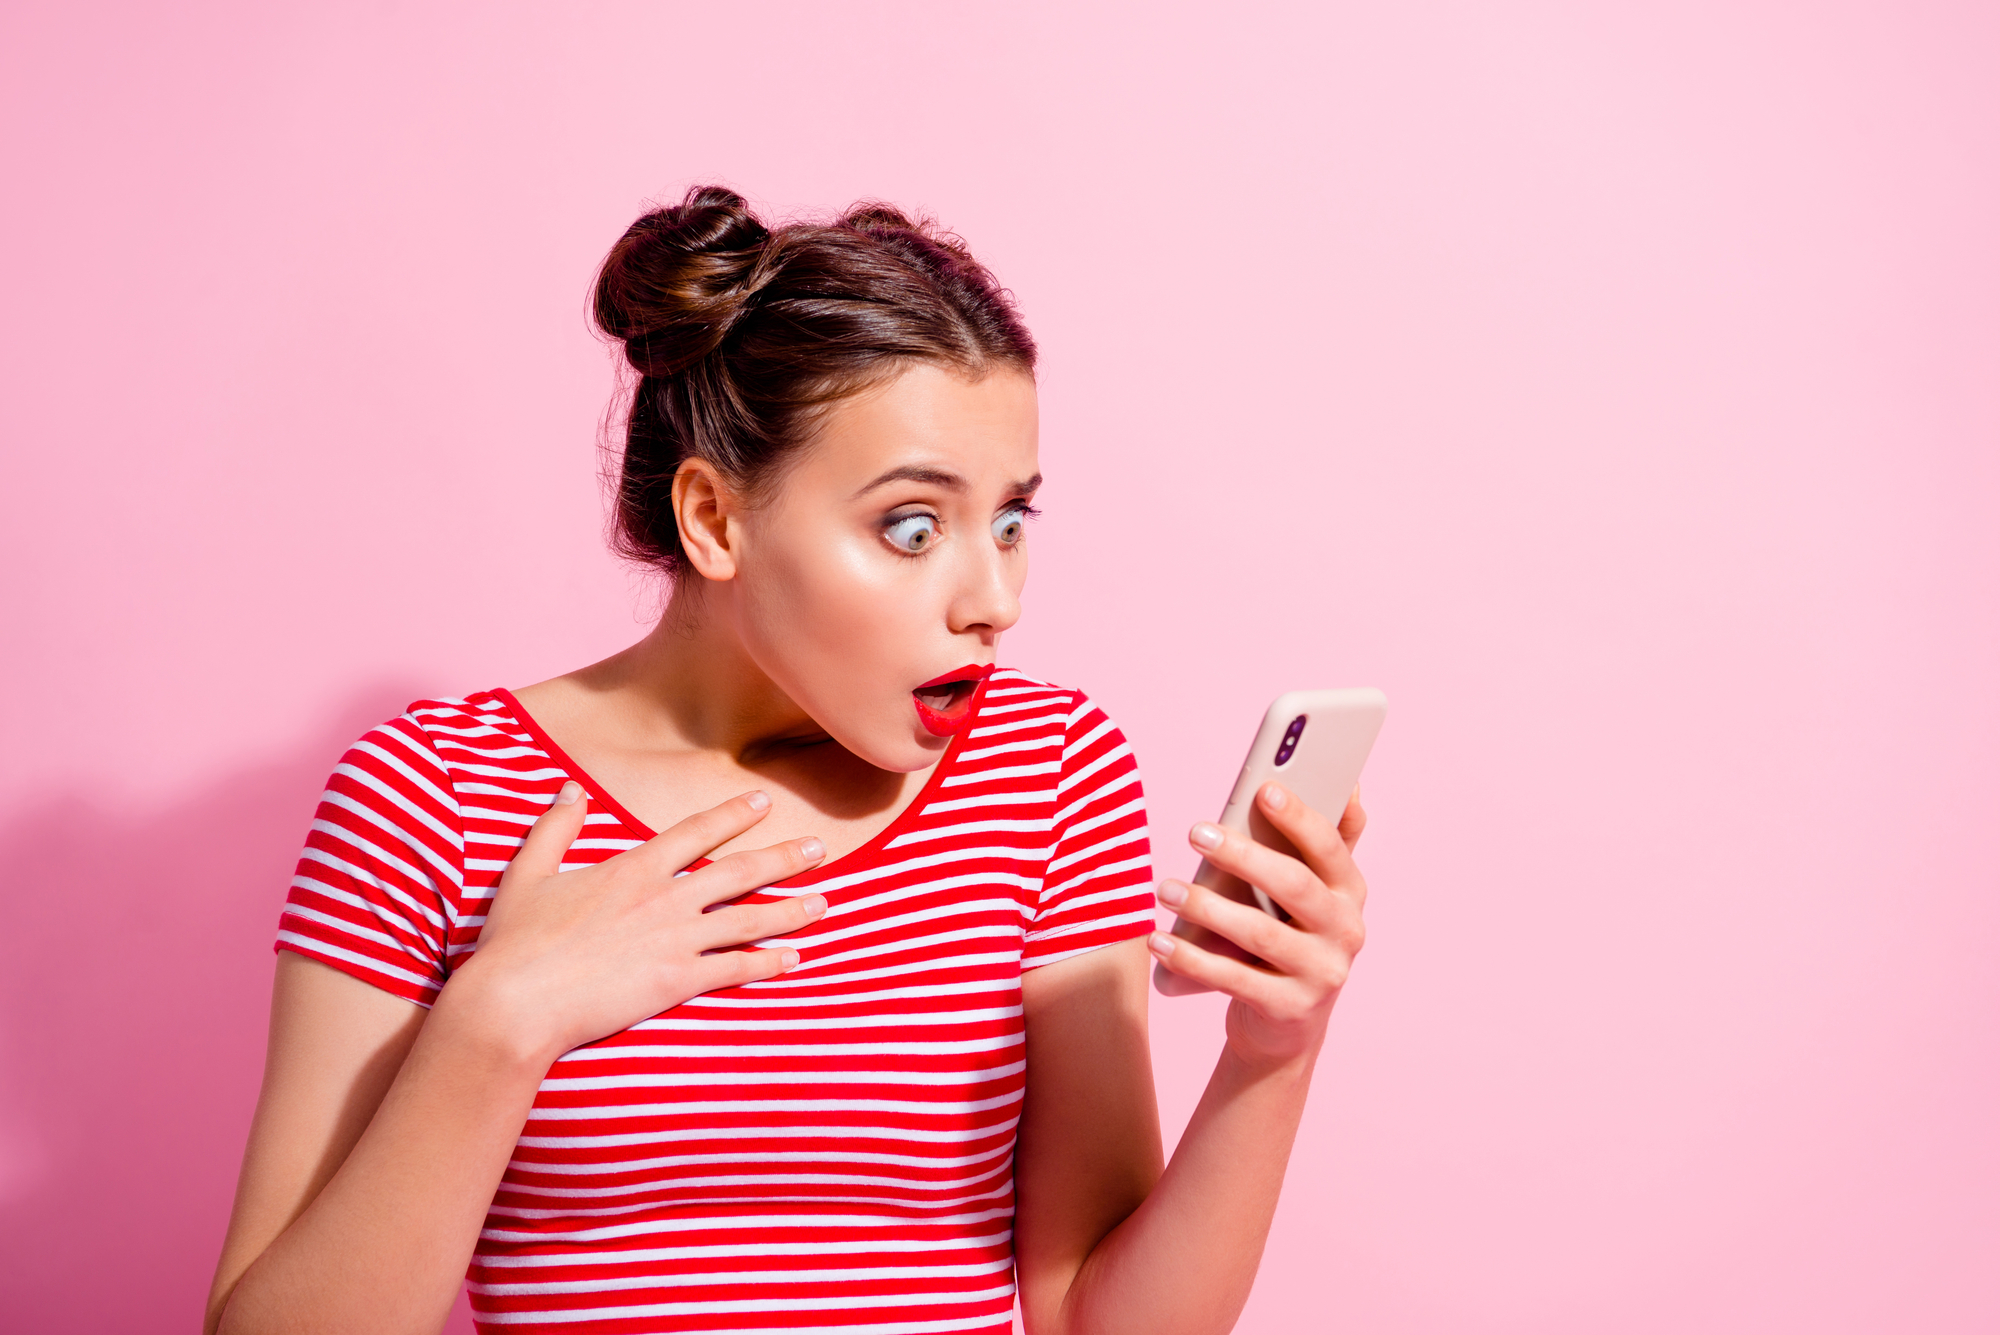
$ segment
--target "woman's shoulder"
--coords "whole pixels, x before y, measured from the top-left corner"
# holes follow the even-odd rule
[[[1073,732],[1079,725],[1094,726],[1100,723],[1115,727],[1098,704],[1082,688],[1055,684],[1017,668],[995,668],[989,676],[984,693],[983,715],[1007,713],[1063,711],[1065,726]]]
[[[519,733],[521,729],[509,693],[502,688],[495,688],[460,697],[425,698],[410,702],[396,721],[405,721],[434,737],[477,737],[499,733]]]
[[[1060,685],[1037,677],[1021,669],[1012,667],[996,667],[988,676],[984,693],[986,700],[1051,705],[1067,703],[1073,706],[1087,703],[1086,694],[1078,688]]]
[[[992,758],[1037,744],[1053,748],[1056,754],[1046,765],[1060,794],[1087,780],[1092,783],[1128,774],[1136,781],[1136,759],[1122,730],[1083,690],[1042,680],[1018,669],[1001,668],[989,675],[978,715],[968,734],[969,745],[960,759],[1000,763]]]
[[[467,761],[484,765],[514,759],[546,760],[540,741],[523,721],[505,689],[495,688],[460,697],[424,698],[409,702],[404,712],[367,731],[349,751],[349,761],[371,756],[386,762],[400,757],[435,768],[450,768]]]

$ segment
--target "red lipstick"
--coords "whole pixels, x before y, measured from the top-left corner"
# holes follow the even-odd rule
[[[934,736],[951,736],[960,730],[971,717],[973,700],[980,685],[992,670],[992,665],[969,664],[932,679],[913,689],[912,694],[919,721]]]

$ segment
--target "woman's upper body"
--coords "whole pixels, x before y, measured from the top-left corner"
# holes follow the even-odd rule
[[[708,992],[558,1057],[543,1080],[491,1208],[470,1268],[476,1313],[527,1329],[558,1328],[606,1312],[715,1330],[761,1327],[776,1314],[814,1312],[858,1325],[925,1320],[971,1329],[1006,1321],[1012,1308],[1013,1154],[1025,1080],[1022,972],[1151,932],[1154,910],[1142,794],[1128,746],[1106,717],[1081,696],[1002,670],[983,681],[973,712],[914,799],[866,844],[741,900],[756,904],[816,892],[828,907],[811,925],[757,946],[794,948],[801,961],[780,977]],[[425,703],[363,738],[341,763],[314,825],[278,936],[282,947],[425,1006],[476,951],[487,904],[530,829],[567,783],[581,783],[589,814],[565,864],[598,865],[656,835],[503,690]]]
[[[922,1330],[1006,1329],[1014,1268],[1035,1330],[1222,1330],[1246,1294],[1327,1013],[1359,941],[1358,807],[1341,824],[1267,793],[1266,809],[1305,854],[1288,859],[1202,826],[1196,844],[1293,911],[1289,925],[1173,884],[1160,897],[1270,962],[1261,971],[1152,935],[1156,957],[1235,996],[1223,1061],[1171,1167],[1162,1163],[1144,1034],[1148,861],[1137,773],[1118,733],[1081,695],[994,669],[1000,635],[1018,619],[1038,464],[1032,344],[997,285],[952,239],[878,208],[770,233],[729,193],[709,189],[635,223],[599,276],[598,317],[638,371],[618,492],[619,547],[675,576],[669,611],[643,642],[603,663],[521,691],[424,704],[357,745],[328,790],[286,916],[266,1078],[210,1308],[210,1329],[434,1329],[471,1256],[482,1322],[604,1331],[816,1326]]]

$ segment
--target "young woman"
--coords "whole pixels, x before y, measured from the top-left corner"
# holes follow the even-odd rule
[[[1163,881],[1157,899],[1269,963],[1261,969],[1157,932],[1140,782],[1122,735],[1084,696],[994,665],[1000,636],[1017,621],[1038,472],[1034,344],[1002,291],[956,240],[880,206],[768,231],[732,192],[707,187],[637,221],[605,261],[596,316],[637,370],[616,509],[619,548],[673,576],[673,599],[647,638],[608,660],[531,688],[417,703],[348,752],[321,803],[282,921],[267,1071],[209,1307],[209,1332],[437,1332],[468,1270],[481,1326],[522,1331],[1006,1331],[1016,1294],[1034,1335],[1209,1335],[1231,1327],[1249,1290],[1329,1014],[1361,940],[1360,807],[1330,818],[1269,785],[1257,800],[1304,854],[1294,860],[1204,823],[1190,842],[1287,908],[1288,924],[1199,888]],[[1171,1163],[1163,1163],[1147,1047],[1146,971],[1152,963],[1231,995],[1223,1054]]]

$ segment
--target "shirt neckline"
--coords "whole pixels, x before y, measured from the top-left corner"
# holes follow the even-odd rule
[[[879,831],[859,847],[775,885],[806,886],[824,879],[843,865],[878,851],[905,828],[940,787],[942,779],[955,761],[983,706],[989,675],[977,686],[965,725],[954,734],[926,782],[904,807]],[[540,725],[507,687],[494,687],[489,692],[534,742],[592,797],[593,801],[645,841],[659,833],[638,818],[575,761]],[[695,868],[709,863],[706,855],[688,866]]]

